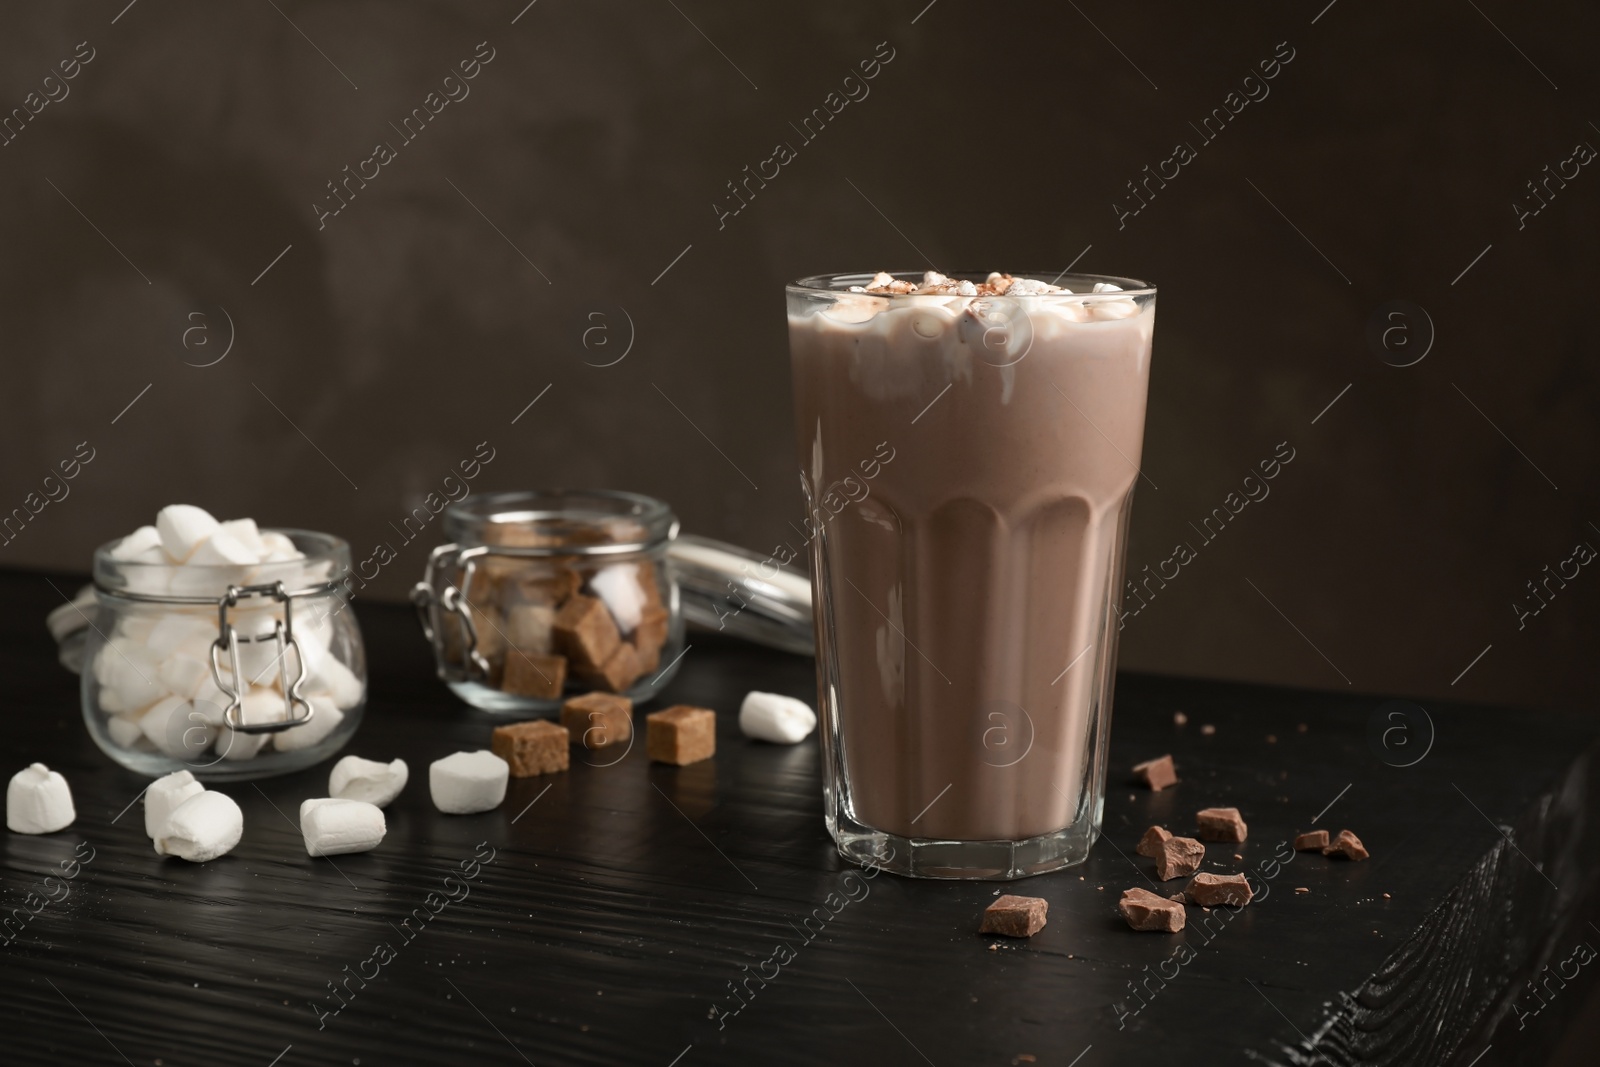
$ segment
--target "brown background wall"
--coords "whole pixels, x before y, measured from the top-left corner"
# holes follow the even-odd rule
[[[0,37],[0,109],[63,90],[0,149],[1,509],[16,507],[83,440],[95,459],[0,552],[0,565],[86,569],[93,545],[134,528],[172,501],[344,534],[364,556],[385,539],[400,549],[372,592],[397,597],[421,569],[425,544],[403,545],[392,527],[483,440],[496,450],[474,490],[560,484],[633,488],[669,498],[690,530],[769,549],[798,517],[781,282],[838,268],[1077,268],[1149,277],[1162,287],[1148,432],[1129,570],[1156,564],[1187,538],[1199,554],[1127,627],[1125,667],[1362,690],[1592,709],[1600,575],[1587,566],[1520,630],[1512,602],[1583,540],[1599,548],[1594,300],[1600,168],[1584,165],[1539,214],[1519,220],[1511,204],[1581,142],[1598,146],[1594,7],[1567,3],[1528,19],[1509,3],[1154,5],[1023,4],[630,2],[199,3],[112,0],[13,7]],[[1398,298],[1423,307],[1437,336],[1425,360],[1404,369],[1384,364],[1364,335],[1382,305]],[[1284,440],[1297,457],[1214,543],[1201,547],[1191,529]],[[392,129],[485,40],[494,57],[412,144]],[[791,129],[886,40],[894,57],[811,144]],[[1265,58],[1294,55],[1212,143],[1192,129]],[[312,205],[384,140],[397,156],[323,229]],[[715,204],[783,139],[799,156],[720,227]],[[1113,205],[1183,140],[1197,153],[1141,212],[1121,219]],[[94,57],[65,85],[43,81],[86,40]],[[1406,335],[1420,352],[1429,327],[1412,311]]]

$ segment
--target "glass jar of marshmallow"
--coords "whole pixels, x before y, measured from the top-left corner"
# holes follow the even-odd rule
[[[567,693],[598,690],[626,695],[637,703],[649,699],[672,677],[683,649],[683,622],[668,549],[678,532],[678,521],[665,502],[628,492],[552,490],[493,494],[462,500],[445,511],[442,525],[451,542],[434,549],[412,597],[435,654],[438,675],[464,701],[487,711],[522,714],[556,709]]]
[[[219,522],[198,506],[176,505],[163,509],[155,523],[95,551],[94,576],[97,616],[87,635],[81,693],[86,724],[95,743],[121,765],[154,777],[185,769],[206,780],[248,779],[286,773],[315,764],[344,746],[359,724],[366,696],[366,664],[358,623],[339,592],[351,559],[347,542],[328,534],[290,529],[260,529],[249,519]]]

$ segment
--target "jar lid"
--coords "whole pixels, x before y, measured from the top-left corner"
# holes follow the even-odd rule
[[[730,544],[694,535],[681,534],[670,544],[669,555],[680,592],[680,608],[683,619],[702,628],[726,633],[758,644],[802,655],[814,655],[811,586],[806,572],[779,567],[776,561]]]

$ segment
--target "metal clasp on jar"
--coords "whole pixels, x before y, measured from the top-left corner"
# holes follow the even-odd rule
[[[471,606],[461,588],[470,588],[478,560],[494,551],[490,546],[482,545],[463,550],[458,544],[451,543],[436,547],[430,553],[422,580],[413,587],[410,597],[417,610],[422,629],[435,655],[437,677],[446,682],[487,682],[491,674],[491,665],[478,649],[478,632],[471,615]],[[461,627],[463,657],[460,665],[451,662],[444,639],[444,624],[448,621]],[[447,557],[451,569],[461,569],[461,586],[448,582],[443,592],[435,592],[436,573]]]
[[[219,637],[211,647],[211,665],[214,682],[230,699],[222,717],[229,728],[245,734],[273,733],[291,729],[309,722],[314,714],[314,707],[298,692],[306,676],[306,667],[302,650],[293,633],[292,599],[298,594],[286,592],[283,582],[279,581],[267,585],[229,586],[227,593],[218,600]],[[239,649],[240,643],[253,644],[267,642],[275,643],[280,689],[284,696],[286,714],[282,720],[246,725],[242,713],[242,698],[249,685],[244,680]],[[271,633],[244,636],[229,622],[229,612],[240,607],[240,601],[267,597],[283,606],[283,618],[274,619]],[[218,657],[225,651],[229,658],[232,686],[224,675]],[[294,652],[295,678],[291,681],[289,677],[288,654]],[[296,708],[304,711],[296,717]]]

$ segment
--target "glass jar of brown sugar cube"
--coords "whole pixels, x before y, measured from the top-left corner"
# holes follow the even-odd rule
[[[684,643],[678,591],[668,560],[668,547],[679,531],[677,518],[663,501],[623,491],[552,491],[493,494],[468,498],[446,509],[442,525],[451,542],[434,549],[412,597],[435,655],[438,674],[462,700],[488,711],[514,713],[557,709],[566,694],[595,691],[623,694],[638,703],[652,697],[675,672]]]

